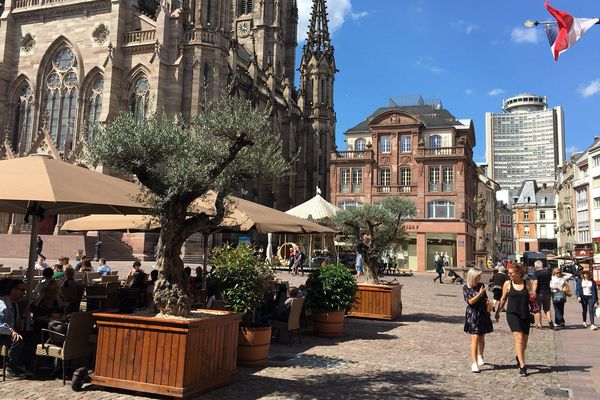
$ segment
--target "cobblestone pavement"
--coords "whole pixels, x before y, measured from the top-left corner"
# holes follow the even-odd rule
[[[344,335],[338,339],[324,339],[311,336],[308,331],[299,345],[272,344],[269,363],[263,368],[239,368],[238,373],[230,385],[215,390],[199,397],[203,399],[423,399],[429,398],[458,399],[462,398],[541,399],[568,397],[568,392],[559,390],[559,382],[568,382],[567,370],[556,362],[555,339],[561,347],[559,335],[549,330],[532,330],[527,356],[530,375],[520,379],[514,364],[513,340],[504,318],[495,327],[495,332],[487,336],[485,357],[487,364],[479,375],[470,372],[469,339],[463,332],[465,304],[460,286],[449,284],[440,285],[432,282],[433,274],[419,274],[412,277],[397,278],[403,285],[403,316],[397,323],[347,318]],[[144,395],[92,386],[88,386],[83,393],[73,393],[58,380],[32,381],[9,380],[0,384],[0,399],[140,399]],[[299,277],[290,277],[293,285],[301,282]]]

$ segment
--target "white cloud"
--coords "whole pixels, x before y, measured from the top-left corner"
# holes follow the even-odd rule
[[[327,9],[329,20],[329,29],[331,34],[341,27],[344,23],[347,17],[351,18],[353,20],[358,20],[367,16],[368,12],[353,12],[351,2],[351,0],[327,0]],[[311,0],[298,0],[298,11],[299,15],[298,26],[298,33],[297,38],[299,44],[305,41],[309,27],[310,13],[311,13],[313,1]]]
[[[488,93],[489,96],[496,96],[505,93],[505,90],[499,88],[495,88],[491,90]]]
[[[464,20],[460,19],[460,20],[450,22],[450,25],[454,28],[458,30],[464,30],[465,34],[469,35],[475,31],[479,29],[479,26],[475,24],[467,24]]]
[[[470,25],[466,27],[465,32],[468,36],[469,35],[473,32],[479,29],[479,26],[477,25]]]
[[[468,89],[465,90],[465,94],[468,95],[472,95],[474,93],[473,89],[468,88]]]
[[[600,79],[595,79],[585,86],[579,87],[578,92],[584,97],[589,97],[594,95],[600,92]]]
[[[574,145],[570,146],[568,146],[565,150],[567,154],[572,154],[578,151],[578,147]]]
[[[436,74],[438,74],[444,72],[444,69],[439,67],[434,66],[430,66],[429,65],[428,70]]]
[[[511,33],[511,40],[515,43],[519,44],[524,43],[531,43],[535,44],[538,43],[539,39],[538,29],[530,28],[518,27],[514,27]]]

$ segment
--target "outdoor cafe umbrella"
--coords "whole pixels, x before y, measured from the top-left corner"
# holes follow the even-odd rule
[[[89,170],[85,168],[50,158],[46,155],[32,155],[30,156],[0,161],[0,212],[24,214],[26,222],[31,218],[31,231],[27,270],[28,289],[26,298],[30,301],[33,288],[33,273],[36,241],[38,232],[38,221],[46,215],[54,215],[62,213],[76,214],[105,213],[139,213],[145,206],[137,200],[141,186],[121,179]]]

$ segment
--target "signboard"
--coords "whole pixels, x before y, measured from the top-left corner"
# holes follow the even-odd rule
[[[238,244],[246,243],[249,244],[251,243],[251,238],[248,236],[239,236],[238,239]]]

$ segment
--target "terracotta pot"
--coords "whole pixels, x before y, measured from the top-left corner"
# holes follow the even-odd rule
[[[318,311],[313,311],[312,315],[313,329],[315,335],[321,337],[333,338],[341,336],[343,330],[344,314],[344,310],[340,310],[336,311],[330,311],[326,312]]]
[[[254,328],[240,326],[238,342],[238,354],[237,361],[238,365],[247,366],[261,366],[265,364],[268,357],[271,338],[271,326]]]

